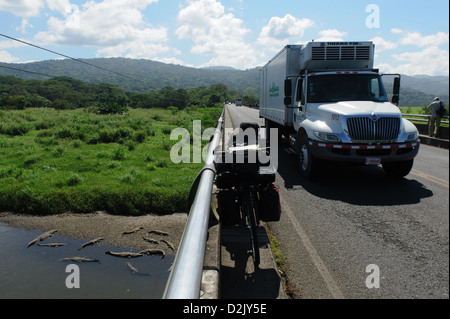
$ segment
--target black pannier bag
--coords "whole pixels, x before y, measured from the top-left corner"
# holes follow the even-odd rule
[[[276,186],[272,182],[268,186],[260,192],[259,205],[259,216],[262,221],[267,222],[279,221],[281,216],[281,210],[280,197],[279,192]]]
[[[218,207],[218,212],[222,225],[227,226],[236,225],[234,224],[239,224],[241,219],[240,214],[240,209],[239,205],[237,201],[237,192],[232,189],[221,189],[217,195]]]

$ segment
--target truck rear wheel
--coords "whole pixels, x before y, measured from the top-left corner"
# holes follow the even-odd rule
[[[407,175],[408,175],[411,170],[412,169],[414,160],[412,159],[410,160],[403,161],[397,162],[391,162],[383,163],[382,165],[383,169],[388,176],[388,177],[393,178],[402,178]]]
[[[303,135],[300,139],[297,150],[298,152],[300,171],[301,175],[307,178],[310,178],[314,176],[317,170],[317,161],[312,155],[310,148],[308,139],[306,135]]]

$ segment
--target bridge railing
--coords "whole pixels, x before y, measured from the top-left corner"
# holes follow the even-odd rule
[[[428,124],[430,120],[430,115],[411,114],[402,114],[403,117],[411,121],[418,122],[424,124]],[[441,124],[449,124],[449,116],[442,117]]]
[[[198,175],[193,187],[195,194],[190,210],[188,220],[181,241],[163,296],[164,299],[198,299],[200,296],[200,291],[208,230],[213,184],[215,176],[214,161],[214,151],[220,143],[224,112],[223,110],[208,149],[207,157],[203,168]]]

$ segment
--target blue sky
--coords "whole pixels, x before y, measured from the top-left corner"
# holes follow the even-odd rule
[[[447,0],[414,1],[394,0],[343,0],[339,1],[323,0],[306,1],[298,0],[125,0],[0,0],[0,33],[26,41],[77,58],[114,57],[124,57],[153,60],[196,67],[217,66],[229,66],[240,69],[253,68],[264,64],[286,44],[304,43],[313,39],[317,41],[355,41],[372,40],[376,46],[375,66],[380,68],[382,72],[398,72],[409,75],[449,75],[449,4]],[[0,37],[0,62],[20,63],[60,58],[52,54]]]

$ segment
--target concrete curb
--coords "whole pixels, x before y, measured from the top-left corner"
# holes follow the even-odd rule
[[[418,135],[422,145],[423,144],[438,147],[442,148],[449,149],[449,140],[442,139],[438,138],[431,137],[424,135]]]
[[[220,225],[214,216],[210,216],[210,226],[208,232],[208,238],[206,246],[205,258],[202,277],[200,299],[219,299],[220,295],[220,280],[221,244]]]

